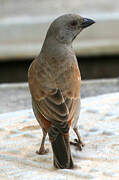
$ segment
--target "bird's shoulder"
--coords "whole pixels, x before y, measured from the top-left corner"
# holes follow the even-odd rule
[[[78,63],[72,62],[62,73],[58,78],[57,82],[58,82],[57,84],[62,87],[62,91],[64,96],[66,97],[73,98],[77,98],[81,95],[80,94],[81,78],[80,71],[77,64]]]
[[[29,69],[28,74],[29,87],[32,95],[35,99],[39,99],[49,95],[56,89],[60,89],[65,97],[75,97],[79,96],[80,86],[80,80],[81,80],[80,76],[80,72],[78,66],[75,62],[71,61],[67,60],[69,59],[64,59],[58,60],[54,58],[50,59],[49,61],[41,60],[37,58],[32,62],[32,63]]]

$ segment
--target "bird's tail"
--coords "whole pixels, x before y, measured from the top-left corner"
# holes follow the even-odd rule
[[[61,135],[63,134],[60,132],[59,131],[55,126],[51,126],[50,129],[49,133],[49,137],[51,141],[52,148],[54,156],[54,165],[56,168],[63,169],[69,169],[73,168],[73,163],[70,149],[69,138],[68,134]]]

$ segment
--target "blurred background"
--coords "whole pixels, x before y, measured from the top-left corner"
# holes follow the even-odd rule
[[[42,45],[48,28],[50,23],[57,17],[65,13],[77,13],[82,16],[94,19],[97,23],[83,31],[74,42],[73,44],[79,63],[82,76],[82,79],[91,79],[108,78],[119,77],[119,0],[102,0],[98,1],[92,0],[40,0],[19,0],[21,1],[13,0],[0,0],[0,83],[19,82],[27,82],[27,74],[28,68],[33,58],[39,54]]]

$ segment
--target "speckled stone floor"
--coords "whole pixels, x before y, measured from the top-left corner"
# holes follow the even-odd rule
[[[49,149],[49,154],[41,156],[35,153],[39,148],[42,135],[41,130],[35,118],[31,109],[18,111],[16,112],[1,114],[0,117],[0,135],[0,179],[5,179],[24,180],[28,179],[31,180],[35,179],[50,180],[55,178],[56,180],[89,179],[113,180],[111,179],[119,180],[119,115],[119,93],[112,93],[114,94],[101,95],[99,96],[82,99],[82,106],[81,113],[78,124],[80,132],[82,138],[85,143],[85,146],[82,152],[80,152],[71,146],[72,153],[74,162],[76,166],[73,170],[57,170],[53,168],[52,157],[52,150],[47,136],[46,145]],[[72,131],[70,132],[72,141],[75,137],[74,133]]]

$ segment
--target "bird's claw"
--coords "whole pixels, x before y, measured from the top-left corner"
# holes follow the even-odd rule
[[[84,148],[84,143],[81,141],[77,139],[74,139],[74,142],[70,142],[70,144],[76,146],[78,148],[76,149],[82,151],[83,146]]]
[[[49,149],[40,149],[40,150],[35,152],[39,155],[44,155],[48,153],[49,151]]]

